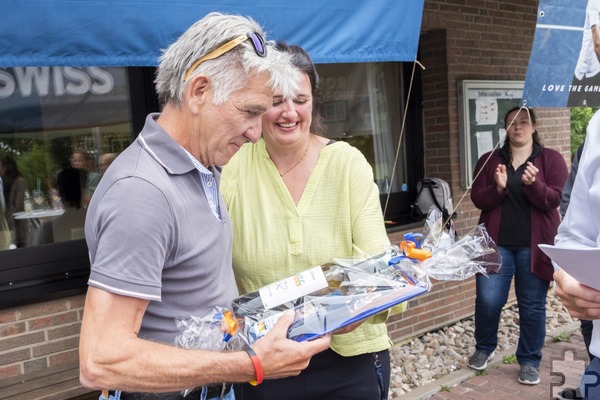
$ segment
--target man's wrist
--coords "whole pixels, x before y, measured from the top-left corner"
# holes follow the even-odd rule
[[[250,346],[243,348],[250,358],[255,372],[255,379],[249,381],[250,384],[254,386],[258,385],[262,383],[264,379],[264,372],[258,356]]]

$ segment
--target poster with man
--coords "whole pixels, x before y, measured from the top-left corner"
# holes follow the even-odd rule
[[[535,34],[525,82],[522,103],[530,107],[600,107],[600,0],[540,0]]]

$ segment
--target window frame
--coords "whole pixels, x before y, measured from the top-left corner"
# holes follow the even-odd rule
[[[90,271],[88,249],[84,239],[71,241],[0,251],[0,309],[83,293],[87,291],[87,282]],[[127,67],[130,95],[129,101],[131,109],[132,127],[132,141],[143,127],[147,113],[159,111],[158,100],[154,90],[153,81],[155,68],[142,67]]]
[[[388,199],[388,194],[380,194],[381,209],[385,211],[384,220],[394,222],[386,225],[388,232],[399,230],[420,221],[413,218],[411,214],[411,207],[417,196],[417,181],[424,176],[424,137],[422,115],[421,70],[412,63],[402,63],[402,87],[397,89],[403,96],[401,103],[402,107],[407,107],[403,136],[405,141],[405,150],[408,190],[404,192],[391,192]],[[412,92],[408,93],[412,81]],[[402,115],[405,110],[398,110]],[[385,210],[386,202],[388,203]]]
[[[81,239],[72,241],[8,250],[0,252],[0,309],[43,301],[50,299],[85,293],[90,270],[88,250],[85,240]],[[408,188],[407,192],[391,192],[385,219],[399,221],[395,224],[387,226],[389,232],[404,228],[415,221],[410,218],[410,207],[416,196],[416,185],[418,180],[424,174],[423,135],[421,109],[420,70],[416,68],[412,89],[412,93],[408,93],[413,67],[413,63],[402,63],[402,87],[397,89],[403,94],[402,104],[408,104],[404,133]],[[130,90],[130,102],[132,121],[132,141],[143,127],[147,115],[152,112],[158,112],[160,108],[153,82],[156,68],[140,67],[127,67]],[[380,194],[382,209],[384,209],[388,194]],[[395,111],[403,113],[404,109]]]

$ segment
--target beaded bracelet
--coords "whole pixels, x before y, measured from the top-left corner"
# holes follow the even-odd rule
[[[262,383],[264,379],[264,372],[261,364],[259,359],[257,355],[252,348],[248,346],[244,348],[245,352],[249,355],[255,371],[256,379],[248,381],[251,385],[256,386]]]

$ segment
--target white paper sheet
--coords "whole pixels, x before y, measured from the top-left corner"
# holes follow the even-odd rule
[[[570,249],[560,248],[552,245],[540,244],[539,248],[552,259],[551,260],[579,282],[600,291],[600,248],[578,249]]]
[[[480,158],[484,154],[489,151],[493,150],[494,146],[492,135],[492,131],[481,131],[476,133],[477,149],[478,153],[477,157]]]

